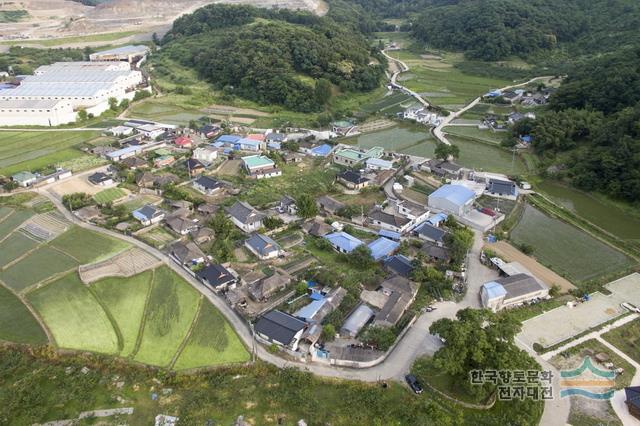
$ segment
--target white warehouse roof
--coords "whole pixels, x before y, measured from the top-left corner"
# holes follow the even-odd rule
[[[94,97],[102,91],[106,91],[114,86],[110,83],[97,83],[89,85],[88,84],[78,85],[74,83],[49,83],[45,84],[37,83],[33,84],[29,83],[18,87],[14,89],[10,89],[2,91],[0,96],[4,98],[11,97]]]
[[[137,73],[137,71],[109,71],[98,69],[82,69],[71,68],[67,69],[57,69],[46,72],[42,74],[29,76],[24,79],[22,83],[84,83],[109,83],[117,81],[119,79],[125,78],[133,73]]]

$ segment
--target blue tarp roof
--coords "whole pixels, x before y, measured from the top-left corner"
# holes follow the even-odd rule
[[[389,238],[393,240],[399,240],[401,239],[401,235],[400,233],[384,229],[381,229],[378,233],[378,235],[384,237]]]
[[[468,201],[473,199],[475,196],[475,192],[461,185],[445,184],[429,195],[429,198],[443,198],[459,206],[465,205]]]
[[[242,139],[240,136],[234,135],[225,135],[227,134],[219,136],[216,140],[216,142],[219,142],[228,143],[232,144]]]
[[[312,149],[311,150],[312,155],[317,156],[324,156],[322,157],[328,156],[332,149],[332,145],[324,144],[319,146]]]
[[[371,251],[372,256],[375,260],[379,260],[389,255],[395,251],[401,245],[397,242],[391,240],[387,238],[382,237],[368,244],[368,246]]]
[[[523,142],[527,143],[531,143],[533,138],[532,137],[531,135],[525,135],[520,138]]]
[[[506,295],[507,293],[504,287],[500,284],[494,281],[483,284],[483,289],[486,293],[489,299],[501,297]]]
[[[359,246],[363,244],[363,242],[356,238],[345,232],[336,232],[331,234],[325,235],[323,238],[327,239],[333,246],[338,248],[345,252],[349,253]]]
[[[324,297],[320,292],[316,291],[312,291],[310,295],[308,296],[313,300],[323,300],[324,298]]]
[[[442,213],[438,213],[428,218],[426,222],[427,222],[435,226],[436,226],[440,223],[446,220],[448,216],[446,214]]]

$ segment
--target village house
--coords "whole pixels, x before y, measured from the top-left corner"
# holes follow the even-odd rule
[[[170,155],[162,155],[154,159],[154,167],[157,168],[167,167],[171,165],[176,161],[174,156]]]
[[[285,194],[278,203],[277,210],[280,213],[293,215],[297,215],[297,207],[295,199]]]
[[[348,337],[355,338],[362,329],[374,316],[374,311],[370,307],[363,303],[358,306],[346,319],[340,329],[340,333],[341,337]]]
[[[193,188],[202,193],[208,195],[216,195],[221,194],[224,190],[224,185],[220,182],[212,177],[206,176],[201,176],[194,180],[192,184]]]
[[[341,121],[337,121],[332,123],[332,132],[340,136],[346,137],[347,136],[351,136],[359,133],[358,127],[350,121],[343,120]]]
[[[287,287],[291,281],[291,277],[275,271],[271,276],[261,278],[261,279],[251,282],[248,286],[248,292],[250,297],[257,302],[261,302],[266,300]]]
[[[393,169],[393,161],[384,160],[379,158],[370,158],[365,161],[367,169],[376,171],[391,170]]]
[[[121,164],[131,170],[136,170],[149,167],[148,162],[138,157],[130,157],[121,161]]]
[[[263,155],[255,155],[251,156],[242,157],[243,165],[250,178],[260,179],[281,176],[282,172],[271,159]]]
[[[149,172],[145,172],[137,178],[136,182],[139,187],[144,188],[148,188],[161,187],[169,184],[173,184],[177,183],[181,180],[175,175],[168,173],[160,175],[155,175]]]
[[[371,253],[371,257],[376,261],[378,261],[387,257],[394,253],[400,246],[400,243],[385,237],[380,237],[367,245]]]
[[[427,223],[423,223],[414,230],[414,232],[418,238],[434,243],[439,246],[443,246],[445,237],[447,232],[440,228],[435,227]]]
[[[174,145],[179,148],[183,148],[188,149],[192,147],[193,146],[193,142],[191,138],[190,137],[185,135],[182,135],[177,137],[174,141]]]
[[[414,269],[415,269],[411,260],[402,254],[398,254],[393,256],[388,257],[384,262],[384,268],[388,271],[394,274],[410,279]]]
[[[439,262],[443,262],[447,263],[451,260],[448,249],[442,245],[428,241],[424,243],[420,250],[420,251],[426,255],[429,260]]]
[[[289,314],[277,310],[273,310],[263,315],[255,324],[254,329],[258,336],[267,341],[277,345],[289,348],[293,351],[297,350],[300,339],[306,327],[306,322],[296,318]]]
[[[137,131],[146,137],[150,139],[155,140],[161,136],[165,133],[165,128],[160,125],[154,124],[145,124],[137,127]]]
[[[237,284],[237,277],[221,264],[210,264],[196,272],[197,278],[210,289],[217,293],[218,292],[235,289]]]
[[[233,223],[239,228],[245,232],[250,233],[262,228],[265,215],[255,209],[247,203],[242,201],[238,201],[230,207],[226,209],[226,211]]]
[[[215,233],[211,228],[204,227],[198,228],[191,231],[191,237],[195,243],[200,244],[205,244],[214,239]]]
[[[116,162],[120,161],[126,158],[135,156],[142,152],[142,147],[138,145],[132,145],[114,151],[108,152],[106,156],[108,160]]]
[[[459,216],[463,216],[471,210],[476,196],[475,192],[462,185],[455,185],[447,184],[442,186],[428,196],[428,206],[434,209],[436,209]]]
[[[92,184],[98,186],[110,186],[114,184],[114,180],[113,180],[112,176],[102,172],[97,172],[92,174],[88,177],[88,181]]]
[[[518,191],[517,184],[513,181],[498,179],[489,179],[487,184],[485,193],[488,195],[505,197],[515,199],[518,195]]]
[[[222,129],[218,126],[211,124],[206,124],[204,125],[198,129],[198,134],[203,137],[207,139],[211,139],[218,135],[221,130]]]
[[[117,137],[126,136],[132,135],[134,130],[133,128],[126,126],[115,126],[108,129],[107,132]]]
[[[211,164],[217,159],[218,155],[218,151],[214,147],[208,146],[199,147],[194,150],[192,158],[207,164]]]
[[[323,238],[327,240],[336,251],[347,254],[352,252],[356,248],[364,243],[360,240],[356,238],[345,232],[337,232],[326,235]]]
[[[333,228],[329,225],[321,221],[315,219],[305,223],[302,227],[303,231],[310,235],[318,237],[322,237],[332,232],[333,232]]]
[[[165,216],[165,212],[152,205],[147,204],[141,208],[136,210],[132,212],[133,217],[139,221],[142,225],[147,226],[157,223],[163,220]]]
[[[422,169],[437,176],[441,178],[454,179],[461,179],[463,172],[463,167],[454,163],[448,161],[444,161],[439,159],[430,159],[421,166]]]
[[[260,259],[265,260],[278,257],[282,252],[280,246],[271,238],[265,235],[257,233],[253,233],[245,242],[245,247]]]
[[[203,262],[206,260],[206,256],[200,249],[197,245],[192,242],[177,242],[172,244],[170,248],[170,255],[178,262],[182,265],[195,265]]]
[[[358,190],[366,187],[370,185],[370,180],[362,175],[358,172],[351,170],[347,170],[337,175],[338,182],[339,182],[349,189],[354,190]]]
[[[205,172],[205,167],[203,163],[202,164],[199,160],[192,158],[186,159],[184,165],[188,172],[190,177],[194,177],[200,175]]]
[[[373,225],[385,229],[401,233],[405,232],[410,228],[413,223],[410,219],[403,217],[387,213],[384,211],[376,209],[368,214],[368,221]]]
[[[549,294],[549,288],[530,275],[519,273],[483,284],[481,291],[481,298],[483,306],[492,310],[495,312],[501,309],[520,305],[525,302],[538,298],[546,298]]]
[[[26,171],[22,171],[11,176],[11,180],[17,184],[22,187],[27,187],[33,185],[37,180],[37,176],[30,172]]]
[[[335,151],[333,155],[333,162],[337,164],[349,167],[352,167],[365,161],[370,158],[381,158],[384,154],[384,149],[380,147],[372,147],[366,151],[362,151],[352,148],[342,148]]]
[[[181,235],[186,235],[198,228],[198,222],[194,221],[193,219],[189,219],[184,217],[174,216],[176,217],[167,218],[166,225],[172,230],[177,233]]]
[[[402,316],[414,301],[418,291],[418,285],[415,283],[401,276],[395,276],[382,282],[376,291],[362,290],[360,298],[370,305],[379,309],[374,318],[373,326],[384,327],[392,327],[396,325]]]

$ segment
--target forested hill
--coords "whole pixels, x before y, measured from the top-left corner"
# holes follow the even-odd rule
[[[640,20],[640,3],[636,0],[414,0],[407,1],[390,0],[352,0],[359,4],[368,4],[379,16],[392,17],[408,17],[411,22],[411,30],[414,37],[431,47],[464,51],[470,59],[499,60],[515,55],[525,57],[535,52],[560,47],[571,55],[608,52],[623,46],[632,46],[640,44],[640,33],[638,27]]]
[[[566,177],[582,189],[600,191],[610,196],[633,202],[640,202],[640,46],[632,49],[623,49],[617,52],[577,66],[551,100],[549,110],[539,114],[537,120],[518,123],[515,133],[529,133],[533,135],[533,146],[537,153],[550,164],[559,165],[559,177]]]
[[[343,91],[367,91],[379,86],[386,64],[381,54],[371,47],[359,29],[357,21],[336,23],[332,17],[318,17],[308,13],[279,10],[258,9],[248,6],[210,5],[176,20],[171,31],[164,38],[160,58],[167,57],[196,70],[199,75],[227,93],[247,98],[263,104],[277,104],[296,111],[308,112],[321,110],[329,100],[335,87]]]

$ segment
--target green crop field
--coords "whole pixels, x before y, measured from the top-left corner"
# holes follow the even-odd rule
[[[39,345],[47,343],[47,339],[46,334],[21,300],[4,287],[0,286],[0,340],[21,343]]]
[[[27,210],[19,209],[14,211],[9,215],[4,215],[2,219],[0,219],[0,240],[3,239],[12,232],[35,213],[31,210]]]
[[[476,140],[483,142],[499,145],[504,138],[508,135],[508,132],[496,132],[489,130],[478,129],[477,126],[446,126],[442,131],[448,134]]]
[[[466,74],[453,66],[463,60],[462,55],[453,53],[444,53],[440,55],[432,55],[416,53],[405,50],[392,52],[392,57],[402,60],[409,66],[410,70],[400,75],[397,82],[421,94],[434,104],[450,109],[458,109],[472,100],[492,89],[503,87],[513,83],[511,81]]]
[[[118,337],[108,316],[90,291],[80,280],[75,271],[42,288],[28,294],[28,299],[43,319],[53,335],[57,345],[62,348],[87,350],[111,354],[118,352]]]
[[[633,264],[632,260],[616,250],[574,227],[557,219],[550,217],[533,207],[527,206],[521,219],[512,232],[511,237],[516,244],[526,244],[532,246],[534,250],[534,256],[542,263],[560,274],[565,276],[571,280],[580,281],[586,281],[626,269]]]
[[[522,174],[527,172],[527,168],[525,164],[517,154],[514,158],[510,151],[494,146],[485,143],[473,141],[468,139],[450,135],[447,139],[453,144],[459,146],[460,150],[460,157],[455,161],[459,164],[468,168],[510,175]]]
[[[91,289],[112,315],[123,338],[123,346],[119,354],[125,357],[131,355],[135,348],[144,315],[145,305],[153,273],[152,271],[147,271],[129,278],[114,277],[103,279],[90,285]]]
[[[78,227],[74,227],[58,237],[50,243],[54,247],[66,253],[82,264],[90,263],[106,259],[130,247],[128,243],[91,231]]]
[[[30,286],[61,272],[68,271],[77,266],[77,262],[72,258],[50,247],[43,246],[31,253],[26,257],[11,266],[0,273],[0,279],[7,285],[16,291],[21,291]]]
[[[168,366],[186,335],[195,318],[200,296],[195,290],[185,284],[183,280],[166,266],[156,269],[152,289],[148,304],[143,333],[138,352],[135,356],[135,360],[153,365]]]
[[[120,188],[110,188],[99,192],[93,196],[94,200],[99,204],[104,204],[115,201],[122,198],[126,196],[126,192]]]
[[[214,364],[224,364],[249,361],[249,355],[236,334],[218,310],[210,304],[205,302],[202,306],[194,328],[186,345],[177,360],[174,368],[178,370],[208,366]]]
[[[21,232],[14,232],[7,237],[4,241],[0,242],[0,268],[2,268],[9,263],[33,249],[37,247],[38,243]]]
[[[362,111],[370,113],[378,112],[389,113],[394,113],[400,111],[414,103],[415,103],[415,98],[401,92],[395,92],[392,94],[381,98],[373,102],[366,104],[361,107]]]
[[[99,136],[100,131],[71,131],[26,131],[22,132],[4,131],[0,132],[0,174],[8,175],[25,170],[33,171],[88,156],[79,150],[75,148],[93,138]]]
[[[635,361],[640,362],[640,319],[636,319],[630,322],[605,333],[601,336],[607,341],[615,346]]]

